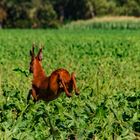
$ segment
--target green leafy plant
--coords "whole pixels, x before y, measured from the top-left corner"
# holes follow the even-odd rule
[[[64,30],[66,29],[52,30],[0,30],[0,98],[0,139],[35,139],[39,140],[48,139],[56,139],[60,140],[77,138],[78,139],[140,139],[139,132],[140,113],[139,109],[140,105],[140,53],[140,38],[139,40],[140,30],[105,30],[97,29],[87,30],[79,29]],[[63,67],[71,71],[75,71],[77,80],[77,85],[80,90],[80,94],[78,97],[73,94],[72,98],[67,98],[65,94],[63,94],[57,99],[47,104],[42,101],[35,103],[31,100],[27,106],[26,99],[31,85],[32,75],[28,73],[30,59],[29,52],[33,42],[42,43],[44,44],[43,53],[44,58],[42,62],[47,76],[54,70],[58,68]]]

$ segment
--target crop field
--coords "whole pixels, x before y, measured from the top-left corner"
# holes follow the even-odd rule
[[[87,20],[86,21],[84,20],[75,21],[65,25],[64,28],[69,29],[75,29],[79,28],[86,29],[128,29],[135,30],[140,29],[140,18],[132,17],[128,17],[124,16],[120,17],[115,17],[117,16],[113,17],[108,16],[106,17],[99,17]]]
[[[77,29],[40,30],[26,30],[13,29],[9,30],[0,30],[0,111],[0,140],[49,140],[53,139],[60,140],[75,140],[73,139],[82,140],[140,140],[140,30],[124,30],[116,29],[117,30],[94,29],[89,30],[83,29]],[[31,49],[33,41],[37,44],[44,44],[43,53],[43,67],[49,76],[53,70],[61,67],[66,68],[71,74],[74,70],[76,74],[77,85],[80,91],[80,95],[76,96],[73,92],[73,96],[69,99],[64,93],[57,99],[48,103],[41,101],[34,103],[31,99],[27,106],[26,100],[29,89],[31,88],[32,74],[29,74],[29,67],[30,59],[29,50]],[[37,47],[35,51],[37,52]]]

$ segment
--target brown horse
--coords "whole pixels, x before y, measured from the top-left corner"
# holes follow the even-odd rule
[[[67,96],[67,97],[71,97],[72,95],[71,93],[74,88],[76,95],[80,95],[79,94],[78,90],[76,86],[75,74],[73,73],[72,72],[71,76],[67,70],[62,68],[60,69],[58,69],[52,72],[50,76],[46,76],[44,69],[42,67],[42,63],[41,65],[42,59],[42,49],[41,47],[36,57],[34,51],[34,46],[33,44],[32,49],[30,52],[31,59],[30,66],[30,73],[33,73],[32,88],[29,92],[27,99],[27,103],[29,100],[31,94],[34,100],[34,101],[43,100],[49,102],[47,101],[51,101],[59,97],[59,95],[63,92],[65,92]]]

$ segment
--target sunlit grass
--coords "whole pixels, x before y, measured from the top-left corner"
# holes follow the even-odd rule
[[[86,20],[81,20],[75,21],[65,25],[64,28],[69,29],[75,29],[79,28],[82,29],[80,28],[87,29],[140,29],[140,18],[132,17],[123,16],[117,17],[118,16],[114,17],[109,16],[107,17],[96,17],[92,19]]]
[[[0,88],[1,86],[0,94],[1,98],[0,105],[0,138],[5,140],[14,139],[50,139],[54,138],[62,140],[71,137],[76,137],[79,139],[92,139],[93,137],[100,140],[101,139],[135,139],[139,138],[139,131],[140,111],[139,112],[140,103],[140,39],[139,41],[140,31],[138,30],[90,30],[84,30],[80,29],[74,30],[67,30],[61,29],[59,30],[0,30]],[[30,59],[29,52],[33,42],[45,44],[43,51],[43,66],[48,76],[53,70],[62,67],[67,69],[71,72],[75,71],[77,76],[77,84],[80,90],[80,96],[73,95],[69,100],[64,93],[56,100],[53,101],[46,105],[43,101],[34,104],[31,100],[29,108],[26,103],[26,98],[31,85],[32,75],[28,75],[29,63]],[[21,69],[21,72],[15,71],[15,69]]]

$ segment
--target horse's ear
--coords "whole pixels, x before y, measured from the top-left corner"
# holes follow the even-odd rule
[[[34,57],[35,56],[34,52],[35,44],[33,42],[32,46],[32,50],[30,50],[30,56]]]
[[[30,56],[32,56],[32,51],[30,49]]]
[[[38,53],[37,56],[38,60],[41,61],[42,61],[43,57],[42,50],[42,48],[40,48]]]

